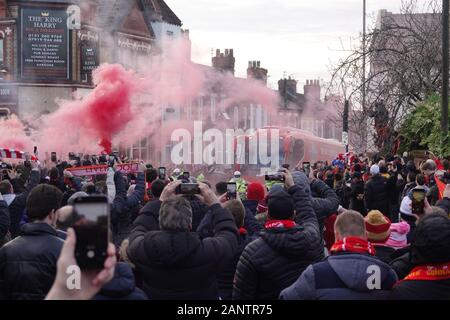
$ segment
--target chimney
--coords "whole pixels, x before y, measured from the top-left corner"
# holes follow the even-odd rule
[[[267,85],[267,76],[268,70],[263,68],[261,68],[261,64],[260,61],[249,61],[248,65],[247,74],[247,78],[250,79],[255,79],[260,81],[264,83],[264,85]]]
[[[287,107],[287,101],[291,101],[296,98],[297,90],[297,82],[296,80],[289,77],[287,80],[287,78],[281,79],[278,82],[278,89],[280,97],[285,101],[285,107]]]
[[[306,100],[315,101],[320,101],[320,95],[321,91],[320,82],[319,80],[306,80],[306,84],[304,87],[304,93]]]
[[[233,55],[233,49],[225,49],[224,53],[221,53],[220,49],[216,49],[216,56],[212,58],[212,66],[217,70],[223,72],[229,72],[233,74],[234,76],[235,70],[235,59]]]

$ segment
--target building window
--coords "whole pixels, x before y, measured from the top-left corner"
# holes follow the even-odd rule
[[[239,109],[236,105],[234,108],[234,128],[236,131],[239,127]]]
[[[166,31],[166,34],[169,39],[173,39],[174,35],[174,32],[172,31]]]
[[[199,96],[198,99],[198,120],[201,121],[203,120],[203,96]]]

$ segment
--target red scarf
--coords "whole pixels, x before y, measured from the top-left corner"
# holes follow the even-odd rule
[[[426,280],[430,281],[450,279],[450,262],[446,262],[448,263],[435,264],[421,265],[414,268],[403,280]]]
[[[247,234],[247,230],[243,227],[240,227],[238,231],[240,235],[246,235]]]
[[[357,237],[347,237],[342,240],[335,242],[331,248],[330,253],[343,252],[364,253],[368,253],[371,255],[375,255],[375,250],[371,243],[367,242],[367,241]]]
[[[265,224],[265,229],[282,228],[290,229],[296,226],[296,223],[292,220],[268,220]]]

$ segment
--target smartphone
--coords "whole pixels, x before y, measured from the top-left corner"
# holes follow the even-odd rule
[[[424,214],[425,198],[426,194],[425,190],[421,189],[413,189],[412,192],[412,213],[415,214]]]
[[[160,180],[165,180],[166,178],[166,168],[164,167],[159,167],[158,172],[158,176]]]
[[[57,157],[56,152],[51,152],[51,161],[55,163],[57,162]]]
[[[183,172],[183,179],[188,180],[189,180],[190,177],[190,173],[188,172]]]
[[[177,188],[176,193],[178,194],[187,195],[191,195],[200,194],[200,192],[199,185],[196,183],[181,183]]]
[[[277,181],[284,182],[285,180],[284,175],[279,171],[274,171],[270,172],[270,171],[265,174],[265,180],[268,181]]]
[[[102,269],[107,255],[107,248],[110,237],[110,208],[108,202],[107,197],[103,196],[88,196],[75,199],[74,206],[74,228],[76,235],[76,240],[75,257],[81,270],[91,270]]]
[[[227,185],[227,196],[228,200],[236,199],[237,197],[237,187],[235,182],[228,182]]]

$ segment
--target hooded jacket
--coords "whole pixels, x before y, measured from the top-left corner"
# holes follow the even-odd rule
[[[280,295],[280,299],[291,300],[360,300],[383,299],[387,298],[391,289],[397,280],[396,274],[389,266],[378,259],[367,254],[359,254],[342,252],[328,257],[327,260],[309,266],[293,285],[283,290]],[[376,279],[370,277],[379,277],[379,288],[376,288]],[[369,287],[370,283],[375,287]]]
[[[237,247],[238,232],[232,215],[218,204],[214,204],[210,209],[215,233],[213,238],[200,239],[199,235],[194,232],[178,231],[148,231],[142,227],[134,229],[129,238],[128,257],[142,276],[143,280],[143,290],[152,299],[173,299],[177,300],[206,299],[218,299],[217,277],[226,262],[232,259]]]
[[[367,211],[376,210],[381,211],[384,215],[389,216],[389,199],[390,201],[389,192],[390,188],[389,187],[387,179],[380,175],[375,175],[366,183],[364,192],[364,196],[365,206]]]
[[[317,219],[312,206],[310,197],[305,186],[293,185],[287,192],[293,197],[296,213],[295,221],[298,225],[293,228],[277,228],[265,230],[256,240],[247,245],[240,258],[237,266],[233,291],[233,299],[245,299],[249,300],[260,299],[277,299],[281,290],[294,282],[307,266],[324,258],[324,252]]]
[[[136,287],[135,283],[135,279],[131,267],[127,263],[123,262],[118,262],[115,268],[114,276],[112,280],[102,287],[101,291],[95,296],[94,296],[93,300],[148,300],[148,298],[144,292],[140,289]]]

